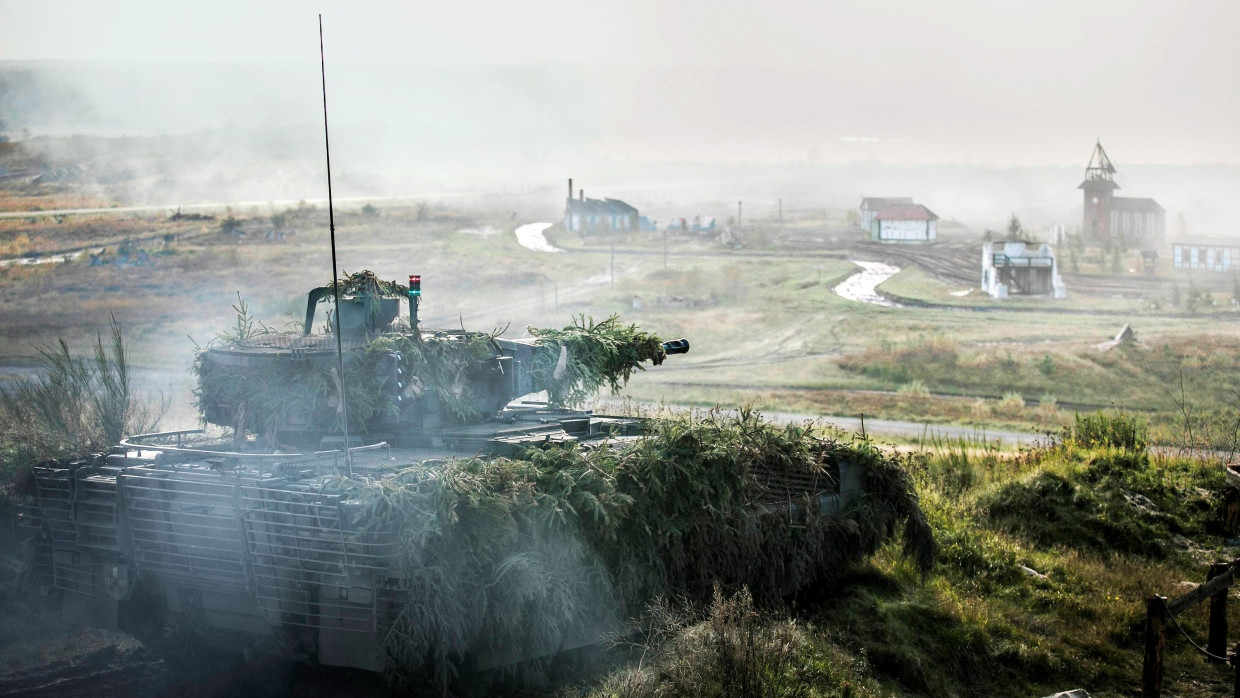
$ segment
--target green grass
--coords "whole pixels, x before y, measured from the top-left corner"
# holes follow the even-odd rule
[[[776,666],[767,695],[907,695],[952,696],[1043,695],[1080,686],[1096,696],[1131,695],[1140,684],[1145,596],[1156,593],[1172,597],[1184,592],[1181,581],[1203,582],[1208,561],[1225,558],[1219,501],[1224,487],[1220,470],[1211,463],[1152,457],[1137,449],[1081,446],[1071,440],[1035,451],[1001,452],[981,439],[927,440],[909,464],[939,546],[939,562],[930,578],[920,577],[893,547],[855,568],[835,585],[797,596],[789,607],[758,609],[758,616],[732,621],[731,637],[755,637],[752,670]],[[592,696],[689,695],[677,677],[718,677],[710,639],[722,636],[717,612],[710,609],[682,620],[672,632],[642,646],[648,662],[628,665],[593,684]],[[1230,670],[1208,663],[1172,631],[1165,662],[1166,690],[1178,696],[1223,695],[1232,689]],[[1205,609],[1199,605],[1181,616],[1181,623],[1201,641],[1205,632]],[[768,638],[783,637],[782,647],[796,650],[770,655]],[[1186,551],[1169,542],[1173,532],[1192,542]],[[1104,440],[1122,442],[1127,438],[1122,426]],[[1240,615],[1234,607],[1228,611],[1233,628]],[[1132,504],[1148,497],[1151,511]],[[796,676],[796,683],[779,683],[780,676]]]

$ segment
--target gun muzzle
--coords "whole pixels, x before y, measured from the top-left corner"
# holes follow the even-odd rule
[[[691,347],[687,339],[681,338],[683,339],[672,340],[663,342],[662,346],[666,354],[670,355],[687,353]]]

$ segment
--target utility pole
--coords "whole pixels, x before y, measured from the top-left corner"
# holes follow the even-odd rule
[[[783,222],[782,209],[782,198],[778,198],[778,218],[780,222]]]
[[[740,229],[742,225],[742,208],[743,202],[738,200],[737,228]]]

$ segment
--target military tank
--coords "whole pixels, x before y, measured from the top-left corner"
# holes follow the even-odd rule
[[[200,414],[208,424],[232,428],[232,438],[211,438],[200,429],[128,436],[107,454],[35,466],[21,521],[37,533],[30,584],[58,602],[65,621],[144,631],[148,640],[172,648],[201,646],[370,671],[419,671],[433,664],[443,685],[462,669],[485,672],[591,645],[619,628],[617,608],[634,610],[658,579],[676,577],[705,590],[719,577],[787,592],[877,548],[904,518],[928,532],[904,473],[867,450],[848,450],[832,441],[807,442],[802,431],[765,430],[746,420],[706,457],[705,432],[664,431],[659,438],[683,463],[641,450],[650,424],[639,418],[602,415],[567,405],[603,383],[617,388],[638,367],[689,351],[688,340],[665,341],[612,319],[599,324],[582,318],[563,330],[531,330],[531,338],[514,340],[491,333],[422,329],[418,316],[422,280],[415,274],[406,286],[364,275],[311,291],[301,333],[246,332],[199,352],[194,365]],[[337,297],[337,334],[314,333],[316,309],[328,296]],[[624,449],[626,462],[643,460],[645,471],[585,457]],[[689,549],[738,553],[737,561],[690,560]],[[408,320],[399,318],[401,299],[408,300]],[[570,596],[572,609],[556,612]]]
[[[50,461],[35,467],[21,522],[41,534],[30,583],[57,596],[67,621],[106,626],[155,624],[172,646],[193,638],[222,649],[276,652],[290,659],[375,670],[385,668],[379,645],[385,624],[406,591],[394,564],[391,531],[362,530],[350,517],[351,503],[327,484],[336,477],[381,478],[398,464],[465,457],[514,455],[531,446],[595,443],[640,434],[643,421],[554,406],[532,395],[558,384],[565,370],[566,348],[550,355],[539,339],[513,340],[478,332],[420,328],[421,277],[413,274],[407,287],[362,273],[339,298],[339,347],[353,369],[339,379],[337,337],[313,332],[316,306],[333,295],[331,285],[310,291],[302,333],[267,332],[239,337],[201,351],[195,363],[200,413],[206,423],[235,430],[230,441],[210,440],[200,428],[129,436],[108,453],[69,462]],[[653,363],[690,350],[687,339],[656,343],[646,356]],[[450,373],[448,385],[436,385],[427,376],[409,375],[412,353],[420,362]],[[408,325],[397,321],[402,294],[408,298]]]

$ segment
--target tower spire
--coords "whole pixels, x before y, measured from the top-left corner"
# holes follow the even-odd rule
[[[1085,179],[1078,188],[1090,190],[1112,190],[1121,188],[1114,180],[1116,169],[1098,138],[1085,171]]]
[[[1086,180],[1105,180],[1109,181],[1113,180],[1113,176],[1116,171],[1112,163],[1098,139],[1095,147],[1091,155],[1089,163],[1086,169]]]

